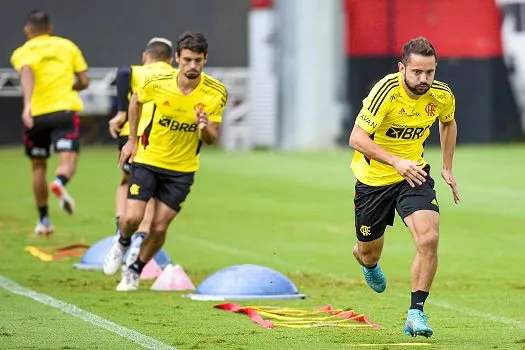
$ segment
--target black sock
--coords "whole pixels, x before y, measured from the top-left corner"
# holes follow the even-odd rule
[[[129,268],[135,271],[140,275],[141,274],[143,269],[146,264],[147,263],[142,262],[138,256],[136,260],[136,261],[129,266]]]
[[[40,220],[44,219],[43,218],[48,216],[48,206],[46,205],[44,206],[38,207],[39,214],[40,216]]]
[[[429,294],[429,292],[421,291],[422,290],[418,290],[416,291],[411,293],[411,304],[410,309],[417,309],[423,311],[424,304]]]
[[[69,180],[67,176],[63,175],[57,175],[57,179],[61,182],[63,186],[66,186]]]
[[[366,266],[366,269],[371,270],[375,269],[377,267],[377,263],[375,264],[374,265],[370,267]]]
[[[125,247],[129,247],[131,243],[131,237],[125,238],[121,236],[120,236],[118,241],[119,241],[120,244]]]

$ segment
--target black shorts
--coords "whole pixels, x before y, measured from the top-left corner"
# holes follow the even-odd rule
[[[80,122],[77,113],[73,111],[60,111],[39,116],[33,118],[34,126],[30,129],[24,128],[24,134],[23,138],[25,146],[25,151],[26,155],[32,158],[48,158],[50,155],[50,147],[52,142],[55,152],[79,152],[79,134]]]
[[[141,164],[134,164],[128,186],[128,199],[136,199],[144,201],[148,201],[150,198],[154,197],[176,211],[180,213],[181,207],[190,191],[190,188],[194,180],[194,172],[186,173],[167,170]]]
[[[119,135],[117,143],[118,141],[119,159],[120,157],[120,152],[124,146],[127,142],[129,138],[128,136],[120,136]],[[122,169],[125,173],[130,174],[132,169],[132,167],[130,163],[125,163]]]
[[[118,148],[119,152],[121,151],[123,147],[127,142],[129,138],[128,136],[119,136],[117,141],[118,143]]]
[[[426,165],[423,170],[427,173],[426,181],[421,185],[412,187],[405,181],[391,185],[381,186],[370,186],[357,181],[355,187],[355,196],[354,200],[355,208],[355,224],[357,239],[364,242],[372,241],[379,238],[383,235],[387,225],[392,226],[394,222],[395,212],[403,219],[414,212],[421,210],[431,210],[439,213],[439,208],[434,187],[434,181],[430,175],[430,165]]]

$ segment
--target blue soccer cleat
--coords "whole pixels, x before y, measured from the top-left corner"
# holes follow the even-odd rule
[[[408,312],[407,318],[404,329],[405,334],[415,337],[418,335],[424,336],[428,338],[428,337],[432,336],[433,332],[427,323],[427,318],[426,314],[422,311],[417,309],[409,309]]]
[[[365,279],[367,283],[372,289],[378,293],[383,292],[386,288],[386,279],[378,263],[375,268],[371,269],[363,267],[363,271]]]

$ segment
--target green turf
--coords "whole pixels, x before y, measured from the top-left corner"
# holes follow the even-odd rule
[[[72,265],[79,258],[64,262],[42,262],[23,251],[25,245],[56,246],[83,242],[91,244],[112,234],[114,229],[114,192],[119,176],[114,148],[85,148],[82,152],[77,175],[68,187],[77,202],[77,213],[71,218],[61,212],[53,197],[50,202],[51,216],[57,232],[48,239],[35,237],[32,231],[37,216],[31,192],[29,166],[20,149],[0,149],[2,163],[0,201],[0,274],[26,287],[72,304],[119,324],[181,349],[351,349],[360,344],[430,343],[431,347],[382,345],[371,349],[525,349],[525,253],[525,146],[459,147],[454,162],[462,199],[460,206],[453,205],[451,192],[439,177],[440,155],[438,150],[429,149],[425,158],[433,164],[442,215],[439,268],[426,309],[435,334],[431,339],[406,337],[401,331],[409,301],[409,268],[414,248],[409,232],[399,220],[387,233],[382,265],[388,279],[387,291],[380,295],[374,293],[363,282],[359,267],[350,253],[355,239],[353,228],[353,176],[349,167],[352,152],[292,153],[257,152],[249,153],[227,153],[206,149],[202,157],[202,167],[183,210],[170,229],[165,249],[175,261],[183,266],[196,285],[209,275],[224,267],[244,263],[263,264],[287,274],[308,298],[300,301],[258,302],[242,303],[312,308],[329,304],[339,308],[351,307],[384,327],[380,330],[327,328],[265,330],[244,316],[213,309],[213,303],[193,301],[181,297],[181,293],[148,291],[151,282],[142,284],[139,293],[124,294],[113,291],[119,278],[103,276],[102,272],[73,270]],[[139,347],[128,340],[47,306],[0,289],[0,349],[98,348],[113,349]],[[56,163],[53,158],[47,172],[52,175]]]
[[[2,302],[0,313],[2,320],[0,328],[0,343],[3,349],[103,349],[114,348],[141,349],[142,347],[135,343],[94,325],[90,325],[81,319],[70,316],[60,311],[36,302],[29,301],[26,297],[14,295],[0,288],[0,298]]]

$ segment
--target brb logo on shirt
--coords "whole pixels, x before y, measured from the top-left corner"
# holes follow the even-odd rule
[[[167,128],[173,131],[190,132],[196,132],[197,130],[197,124],[193,123],[191,124],[174,120],[168,117],[164,116],[160,118],[158,123],[163,127]]]
[[[395,124],[387,130],[385,134],[386,136],[397,139],[410,140],[419,139],[424,135],[426,130],[430,129],[431,125],[424,127],[404,127],[398,126]]]

